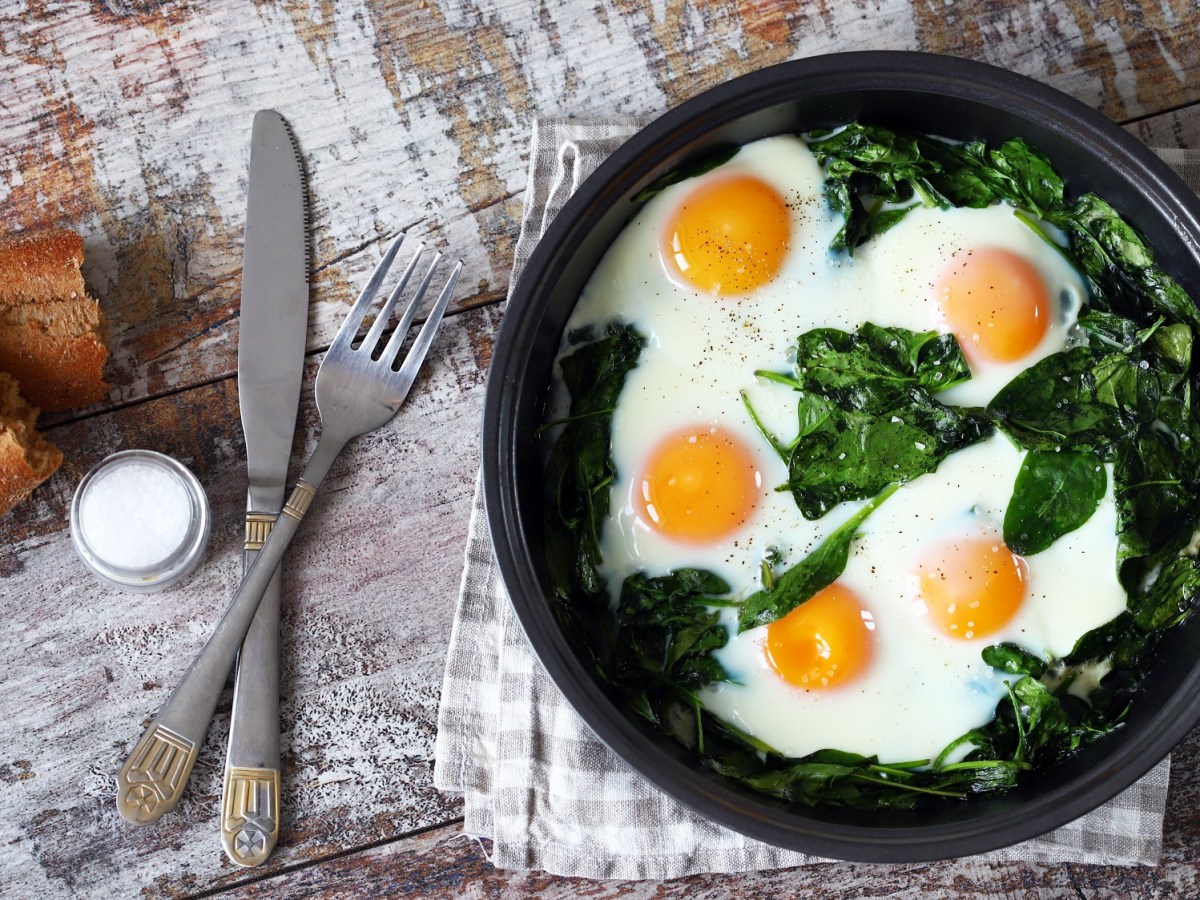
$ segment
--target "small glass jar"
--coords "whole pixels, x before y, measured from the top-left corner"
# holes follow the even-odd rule
[[[203,557],[210,536],[211,518],[208,500],[198,480],[185,466],[168,456],[153,451],[128,449],[105,458],[86,474],[76,490],[70,510],[70,527],[73,544],[81,560],[103,581],[115,587],[132,591],[153,591],[167,587],[189,574]]]

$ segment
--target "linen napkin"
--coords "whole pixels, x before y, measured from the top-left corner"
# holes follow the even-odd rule
[[[464,795],[464,833],[491,840],[490,862],[502,869],[538,869],[565,876],[620,879],[665,879],[706,872],[733,872],[796,866],[824,860],[756,841],[712,823],[668,797],[614,756],[578,717],[534,657],[498,576],[477,482],[459,598],[450,639],[439,712],[434,775],[437,789]],[[1170,762],[1166,759],[1135,784],[1102,807],[1049,834],[972,859],[987,861],[1069,862],[1156,866],[1160,853]],[[642,124],[632,119],[579,120],[541,119],[534,126],[522,225],[515,253],[510,293],[540,236],[579,183]],[[1161,150],[1160,155],[1200,191],[1200,151]]]

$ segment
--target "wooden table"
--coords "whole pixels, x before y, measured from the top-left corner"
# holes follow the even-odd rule
[[[520,221],[531,124],[541,115],[655,114],[732,76],[796,56],[851,49],[918,49],[972,57],[1034,76],[1092,104],[1154,146],[1200,145],[1200,8],[1185,0],[1140,5],[1107,0],[834,3],[526,2],[520,0],[203,3],[119,0],[46,4],[11,1],[0,12],[0,209],[4,231],[62,223],[86,235],[85,277],[105,311],[112,396],[100,406],[42,422],[67,457],[61,472],[0,523],[0,666],[6,675],[0,699],[0,894],[7,896],[416,896],[525,894],[664,897],[791,894],[829,898],[894,891],[907,895],[1152,896],[1200,894],[1199,731],[1192,733],[1175,755],[1162,863],[1157,869],[946,863],[903,867],[848,865],[656,883],[597,883],[492,869],[478,845],[460,833],[458,802],[433,790],[431,769],[437,705],[475,475],[483,387]],[[309,172],[314,245],[308,383],[348,302],[391,235],[407,230],[465,258],[459,300],[406,407],[393,425],[358,442],[340,459],[288,559],[284,585],[283,749],[285,812],[280,847],[259,870],[238,870],[219,851],[217,812],[229,707],[226,693],[181,805],[154,828],[137,829],[116,816],[114,772],[208,633],[239,579],[244,460],[235,383],[241,253],[251,118],[262,107],[278,108],[295,127]],[[214,535],[203,567],[181,586],[156,595],[120,594],[89,577],[72,552],[65,522],[72,490],[88,467],[111,452],[136,446],[170,453],[196,471],[213,504]],[[294,460],[312,448],[317,414],[306,390]]]

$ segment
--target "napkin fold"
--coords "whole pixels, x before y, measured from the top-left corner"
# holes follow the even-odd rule
[[[609,879],[665,879],[706,872],[733,872],[796,866],[825,860],[759,842],[710,822],[662,793],[607,749],[575,713],[536,660],[500,581],[487,528],[480,485],[477,481],[460,592],[446,661],[435,748],[434,786],[464,796],[464,833],[491,840],[490,861],[499,869],[540,869],[557,875]],[[1069,862],[1156,866],[1160,854],[1170,763],[1165,759],[1135,784],[1103,806],[1049,834],[972,859],[987,861]],[[555,119],[535,122],[521,230],[515,251],[510,293],[540,236],[571,194],[602,160],[642,126],[638,119]],[[1156,151],[1200,192],[1200,151]]]

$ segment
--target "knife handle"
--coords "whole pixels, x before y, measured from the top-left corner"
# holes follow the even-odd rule
[[[280,825],[281,791],[279,722],[280,604],[281,568],[277,568],[265,591],[240,651],[236,670],[221,808],[221,839],[225,853],[235,864],[247,867],[259,865],[267,859],[277,843]],[[244,571],[249,569],[274,525],[277,515],[247,513]]]
[[[211,636],[136,745],[117,776],[117,808],[123,818],[140,825],[151,824],[176,806],[189,776],[217,702],[262,597],[317,490],[347,439],[321,436],[280,517]]]

